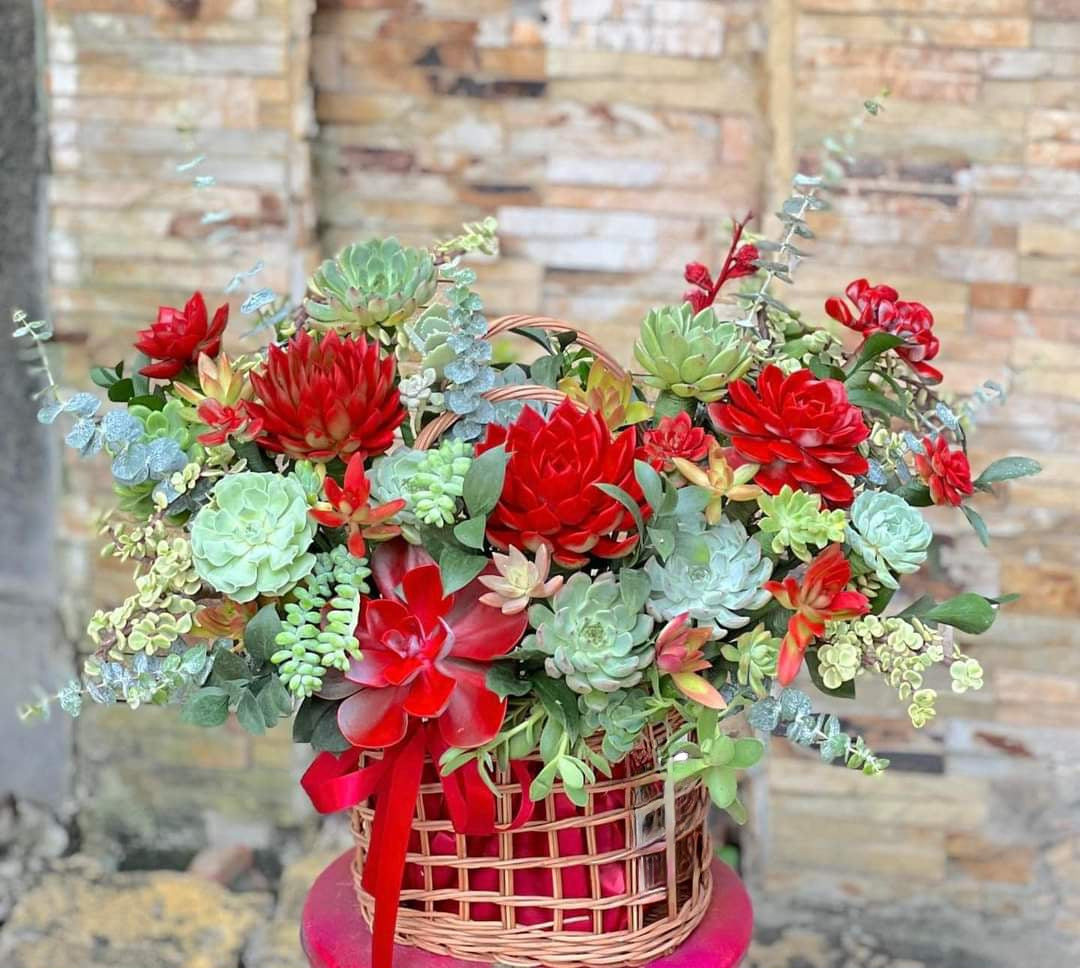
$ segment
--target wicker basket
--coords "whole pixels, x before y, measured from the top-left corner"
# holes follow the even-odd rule
[[[711,844],[707,828],[708,795],[698,780],[672,786],[658,764],[657,752],[668,736],[667,724],[652,727],[610,780],[591,786],[587,806],[575,808],[557,786],[537,807],[531,820],[520,828],[483,837],[456,834],[446,810],[434,764],[428,763],[415,815],[397,926],[397,940],[437,954],[499,965],[580,968],[643,965],[674,949],[690,935],[706,913],[711,890]],[[370,802],[353,809],[353,826],[357,847],[354,869],[358,896],[365,919],[372,922],[375,901],[362,887],[360,876],[369,846],[374,811]],[[497,801],[499,825],[509,826],[527,792],[509,776],[499,776]]]

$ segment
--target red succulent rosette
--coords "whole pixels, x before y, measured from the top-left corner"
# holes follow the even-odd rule
[[[247,406],[250,414],[262,423],[257,442],[267,450],[283,453],[291,458],[327,461],[337,456],[346,461],[357,452],[367,457],[387,451],[405,415],[395,383],[395,364],[392,356],[381,354],[378,344],[359,337],[342,338],[332,330],[317,340],[306,330],[293,337],[285,346],[271,346],[265,366],[249,376],[257,398]]]
[[[261,428],[261,421],[257,418],[253,419],[248,410],[248,401],[240,400],[235,406],[226,404],[209,397],[198,405],[197,412],[199,419],[211,429],[197,437],[198,442],[208,446],[218,446],[226,443],[229,438],[234,436],[252,438],[257,436]]]
[[[916,470],[922,480],[928,485],[932,501],[936,504],[960,505],[965,497],[971,495],[974,490],[968,458],[962,450],[950,448],[944,438],[939,436],[933,439],[926,437],[922,442],[925,453],[914,455]]]
[[[730,437],[733,450],[741,462],[761,465],[753,480],[770,494],[777,494],[785,484],[794,489],[819,493],[831,507],[847,507],[854,498],[853,488],[844,475],[866,474],[869,461],[857,451],[857,446],[870,435],[861,411],[848,400],[844,384],[834,379],[817,380],[809,369],[800,369],[787,376],[776,365],[768,365],[758,377],[756,391],[743,379],[729,385],[729,402],[712,403],[707,410],[715,426]]]
[[[707,455],[712,438],[702,428],[693,426],[689,413],[683,411],[674,417],[663,417],[655,429],[645,431],[638,456],[658,470],[671,472],[675,469],[674,458],[682,458],[695,463]]]
[[[308,512],[318,523],[331,528],[347,528],[348,535],[347,546],[350,553],[357,558],[366,557],[366,540],[384,540],[401,534],[399,526],[387,522],[407,505],[405,499],[398,499],[376,506],[370,504],[371,485],[364,469],[364,457],[356,453],[349,460],[342,486],[331,477],[327,477],[323,485],[327,501],[317,505]]]
[[[555,563],[574,569],[588,563],[590,555],[613,560],[629,553],[638,540],[635,524],[627,508],[596,485],[607,484],[621,488],[641,507],[643,515],[650,513],[634,474],[635,431],[631,428],[613,437],[602,416],[592,411],[581,411],[572,403],[564,400],[547,419],[527,406],[509,428],[491,425],[483,442],[477,448],[478,454],[504,444],[509,457],[500,499],[488,518],[486,534],[493,546],[505,551],[512,544],[535,552],[543,544],[549,545]]]
[[[862,593],[845,589],[851,578],[851,567],[844,555],[842,545],[832,544],[809,563],[801,583],[789,575],[782,582],[768,581],[763,585],[785,609],[795,610],[789,620],[778,658],[777,681],[784,686],[789,685],[797,676],[807,649],[814,639],[824,634],[826,621],[846,620],[867,614],[870,609],[869,601]]]
[[[374,750],[393,746],[405,738],[411,717],[436,721],[442,739],[449,747],[472,748],[493,740],[505,717],[507,701],[486,687],[486,676],[490,662],[507,654],[518,644],[527,626],[526,614],[507,615],[479,602],[486,589],[477,579],[454,594],[444,595],[439,568],[423,550],[396,539],[378,547],[372,559],[373,576],[382,598],[364,600],[356,631],[362,658],[352,660],[344,678],[358,688],[340,704],[337,721],[344,737],[354,746]]]
[[[848,285],[845,292],[858,311],[855,315],[844,301],[836,297],[829,298],[825,304],[827,314],[847,327],[868,337],[877,332],[886,332],[905,339],[905,344],[896,348],[897,354],[926,381],[936,383],[942,380],[942,372],[927,362],[938,355],[940,342],[933,332],[934,318],[929,309],[921,303],[900,300],[897,290],[887,285],[870,286],[866,279],[858,279]]]
[[[160,306],[156,321],[148,328],[138,331],[135,348],[155,361],[140,369],[140,374],[152,378],[167,380],[174,378],[187,366],[196,362],[202,353],[215,358],[220,351],[222,335],[228,322],[229,306],[225,304],[217,308],[212,320],[209,320],[206,304],[201,292],[195,292],[182,309]]]

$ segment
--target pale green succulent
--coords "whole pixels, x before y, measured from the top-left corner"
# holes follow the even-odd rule
[[[853,549],[874,572],[884,586],[895,589],[899,584],[893,573],[908,574],[915,572],[926,559],[933,536],[932,529],[918,510],[912,507],[900,496],[884,491],[864,491],[855,500],[850,509],[851,522],[847,530],[847,538]]]
[[[594,580],[582,572],[575,573],[554,596],[550,604],[534,604],[529,610],[529,620],[536,631],[523,640],[521,651],[544,654],[547,674],[553,678],[563,678],[572,690],[582,696],[587,707],[599,710],[605,707],[613,694],[636,685],[641,681],[643,671],[653,662],[655,650],[649,639],[654,620],[643,611],[649,591],[649,580],[644,573],[623,568],[619,573],[605,572]]]
[[[449,307],[440,303],[434,303],[416,318],[404,324],[398,331],[399,345],[404,349],[410,349],[418,355],[421,370],[434,369],[438,381],[444,380],[444,368],[456,358],[456,354],[446,341],[455,331],[449,316]]]
[[[400,499],[410,500],[409,483],[423,461],[425,453],[409,448],[401,448],[391,453],[374,458],[369,475],[371,486],[371,502],[376,505],[384,504]],[[421,540],[417,529],[418,519],[408,503],[389,520],[402,527],[402,536],[411,543],[419,544]]]
[[[838,689],[843,683],[853,680],[859,672],[862,662],[862,651],[854,641],[847,639],[827,642],[818,649],[819,673],[825,686],[830,689]]]
[[[756,499],[764,515],[759,524],[760,532],[772,536],[771,547],[774,553],[781,554],[788,548],[802,561],[809,561],[813,555],[810,545],[821,548],[831,542],[842,542],[845,537],[846,516],[842,509],[828,511],[821,509],[821,499],[818,494],[795,490],[785,484],[777,495],[762,494]]]
[[[717,526],[694,532],[684,526],[677,535],[674,549],[665,562],[651,557],[644,567],[652,582],[649,610],[660,620],[670,620],[685,612],[702,627],[711,626],[716,637],[723,638],[728,630],[741,628],[749,622],[749,616],[739,613],[760,608],[768,602],[770,595],[762,586],[772,573],[772,562],[764,556],[760,544],[748,538],[745,527],[739,522],[723,519]]]
[[[384,330],[392,329],[408,319],[433,298],[437,285],[437,271],[431,254],[426,250],[404,247],[393,237],[348,245],[333,259],[326,260],[307,283],[312,296],[305,301],[305,309],[312,325],[318,329],[333,329],[343,332],[357,332],[380,327]]]
[[[917,690],[912,696],[912,701],[907,710],[912,724],[916,728],[921,728],[928,724],[936,715],[935,705],[937,694],[933,689],[926,688]]]
[[[722,658],[737,664],[736,679],[740,685],[749,686],[758,697],[764,698],[768,693],[767,680],[775,677],[780,644],[780,639],[769,632],[763,624],[758,624],[755,628],[740,635],[732,642],[725,644],[721,650]]]
[[[452,439],[441,441],[438,447],[424,452],[407,484],[406,498],[410,510],[422,523],[434,526],[447,525],[454,521],[463,492],[465,475],[472,463],[473,447],[464,441]]]
[[[192,524],[191,541],[194,565],[199,576],[216,590],[239,602],[250,602],[260,595],[281,596],[308,574],[315,564],[315,557],[309,550],[318,525],[310,516],[304,487],[293,477],[250,472],[244,472],[224,477],[215,487],[211,502],[199,511]]]
[[[956,654],[949,668],[951,680],[952,691],[961,695],[969,690],[978,690],[982,688],[984,674],[980,663],[972,658]]]
[[[681,398],[712,402],[721,397],[728,383],[744,375],[752,364],[751,348],[740,327],[729,321],[720,321],[710,306],[695,314],[689,303],[678,306],[667,306],[651,310],[642,324],[639,338],[634,347],[635,358],[646,371],[645,383]]]
[[[619,763],[631,752],[638,742],[641,734],[651,715],[651,701],[648,693],[640,689],[619,690],[609,696],[606,704],[597,710],[583,700],[579,701],[582,708],[582,734],[585,738],[599,734],[603,735],[601,753],[611,763]]]

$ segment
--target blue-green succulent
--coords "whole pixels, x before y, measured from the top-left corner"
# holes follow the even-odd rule
[[[909,574],[915,572],[925,560],[933,537],[932,529],[920,512],[899,496],[888,492],[868,490],[859,495],[851,505],[847,539],[853,548],[884,586],[894,589],[899,586],[894,574]]]

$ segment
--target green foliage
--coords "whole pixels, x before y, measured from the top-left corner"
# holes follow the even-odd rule
[[[644,566],[653,584],[648,608],[661,620],[671,620],[686,611],[701,626],[711,625],[719,638],[729,629],[741,628],[749,622],[748,616],[739,613],[761,608],[771,597],[761,586],[771,575],[772,562],[762,554],[762,547],[748,537],[746,529],[741,523],[724,519],[715,528],[695,530],[686,522],[681,523],[675,535],[674,548],[665,562],[651,557]]]
[[[258,595],[281,596],[308,574],[315,564],[315,556],[308,551],[318,526],[309,515],[305,490],[294,477],[242,472],[224,477],[214,488],[212,502],[199,511],[192,524],[191,543],[196,570],[201,578],[218,591],[241,603],[254,600]]]
[[[769,697],[758,702],[750,710],[747,719],[754,728],[769,735],[782,726],[786,738],[799,745],[817,748],[823,761],[828,762],[839,759],[850,769],[857,769],[868,775],[879,775],[889,766],[889,760],[875,756],[866,746],[861,737],[853,738],[842,730],[836,716],[814,713],[809,697],[798,690],[789,688],[782,691],[777,698]]]
[[[423,453],[404,446],[392,453],[375,458],[368,476],[371,483],[371,502],[376,505],[388,503],[398,499],[409,500],[408,488],[410,480],[423,460]],[[417,526],[420,522],[408,504],[389,520],[400,526],[404,538],[414,544],[419,544],[421,540]]]
[[[583,697],[587,706],[599,710],[604,708],[615,693],[637,685],[654,658],[654,650],[649,638],[654,621],[642,612],[650,587],[645,574],[624,568],[617,576],[607,571],[594,580],[582,572],[574,573],[555,595],[550,604],[534,604],[529,611],[529,620],[536,632],[526,637],[520,648],[522,654],[536,653],[544,656],[548,676],[564,679],[569,688]]]
[[[743,376],[752,364],[751,347],[741,331],[732,323],[719,320],[710,306],[695,314],[689,303],[652,309],[642,324],[640,336],[634,347],[635,357],[646,372],[645,382],[676,397],[711,402],[722,396],[728,383]]]
[[[990,464],[974,481],[976,487],[983,490],[990,490],[992,484],[1027,476],[1032,476],[1041,472],[1042,468],[1038,462],[1029,458],[1012,456],[999,459]]]
[[[462,440],[446,439],[434,448],[423,453],[421,460],[417,463],[407,486],[406,498],[412,513],[424,524],[435,526],[452,524],[457,516],[469,469],[473,461],[473,447]]]
[[[653,712],[653,701],[650,694],[641,689],[628,689],[611,694],[603,707],[597,709],[582,700],[582,734],[587,737],[597,735],[602,736],[601,752],[609,763],[617,763],[624,759],[639,741],[640,735]]]
[[[335,329],[343,332],[376,331],[382,339],[387,340],[386,331],[402,324],[435,296],[437,275],[433,259],[428,251],[401,246],[397,239],[389,238],[346,246],[334,259],[326,260],[308,282],[312,296],[305,301],[304,307],[313,326],[320,329]]]
[[[278,648],[269,655],[270,661],[277,666],[281,681],[293,695],[303,698],[321,690],[326,669],[348,670],[350,657],[359,657],[358,644],[354,634],[360,607],[360,595],[369,592],[367,578],[371,575],[366,560],[353,557],[344,546],[337,546],[330,552],[317,555],[312,571],[293,592],[294,601],[285,603],[286,620],[283,627],[271,605],[264,608],[249,622],[244,640],[262,655],[271,650],[271,642]]]
[[[454,435],[465,440],[474,440],[495,417],[495,408],[482,395],[497,385],[498,379],[490,364],[492,353],[491,343],[486,339],[487,321],[482,311],[483,302],[471,288],[476,278],[475,271],[452,263],[441,268],[442,275],[453,283],[446,292],[447,316],[451,329],[446,341],[455,354],[453,359],[443,368],[448,384],[444,398],[447,409],[461,418],[453,430]]]
[[[461,234],[435,244],[434,251],[439,255],[445,257],[455,257],[475,252],[490,256],[498,254],[499,248],[497,233],[498,223],[494,217],[489,216],[478,222],[465,223]]]
[[[771,548],[774,553],[782,555],[787,548],[802,561],[809,561],[813,555],[809,545],[822,548],[830,542],[843,542],[847,517],[843,510],[822,510],[820,496],[814,493],[794,490],[786,483],[777,495],[762,494],[756,499],[764,515],[757,526],[766,535],[772,535]]]
[[[726,643],[722,646],[721,654],[724,659],[737,665],[736,680],[740,685],[749,687],[757,697],[763,698],[768,694],[769,682],[775,675],[781,639],[771,634],[764,624],[758,624],[755,628],[742,634],[732,643]]]

